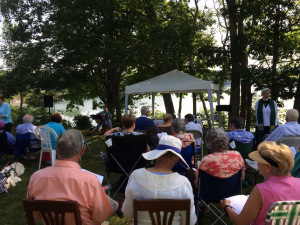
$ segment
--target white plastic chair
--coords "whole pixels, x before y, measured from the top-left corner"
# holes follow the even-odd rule
[[[290,147],[294,147],[297,153],[299,151],[300,145],[300,136],[286,136],[281,138],[276,141],[277,144],[282,143]]]
[[[39,165],[39,170],[41,166],[41,164],[42,156],[44,152],[48,152],[50,153],[50,157],[51,163],[53,166],[56,159],[56,152],[53,148],[51,144],[51,132],[54,136],[56,141],[58,137],[56,133],[53,129],[43,125],[40,126],[36,127],[35,132],[36,138],[40,140],[41,140],[41,147]]]

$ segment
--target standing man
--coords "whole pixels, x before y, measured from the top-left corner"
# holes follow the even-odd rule
[[[136,119],[136,125],[135,130],[147,130],[147,127],[155,127],[155,125],[153,121],[154,120],[152,120],[146,117],[149,117],[149,108],[145,106],[144,105],[141,109],[141,115],[140,117]]]
[[[264,140],[267,141],[276,141],[281,138],[287,136],[299,136],[300,134],[300,126],[298,123],[298,121],[299,113],[297,109],[291,109],[286,112],[286,123],[282,125],[280,125]]]
[[[3,121],[5,125],[4,130],[10,133],[11,133],[12,126],[11,109],[10,105],[8,103],[4,102],[4,97],[1,93],[0,96],[0,120],[2,120]]]
[[[113,209],[99,181],[95,175],[86,171],[82,171],[80,166],[78,163],[85,150],[84,139],[81,133],[77,130],[67,130],[58,137],[56,148],[59,160],[56,160],[54,165],[37,171],[31,176],[27,192],[27,199],[63,201],[73,200],[78,202],[82,220],[82,224],[99,224],[113,214]],[[71,219],[75,219],[66,216],[65,220],[66,220],[65,224],[74,224]],[[37,214],[35,218],[38,222],[42,217]]]
[[[202,125],[198,123],[194,123],[194,116],[191,114],[186,114],[185,117],[184,122],[185,120],[185,129],[186,131],[191,130],[196,130],[200,132],[202,134],[203,134],[202,131]],[[196,140],[196,144],[197,146],[201,145],[201,138],[196,138],[198,139],[194,139]]]
[[[276,102],[269,98],[271,91],[269,88],[265,88],[261,90],[262,99],[258,100],[255,105],[256,121],[256,143],[257,145],[262,142],[263,138],[264,135],[267,134],[272,133],[278,125],[277,114],[278,116],[278,110]]]

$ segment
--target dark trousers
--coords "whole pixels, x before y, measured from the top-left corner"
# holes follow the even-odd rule
[[[12,123],[8,123],[6,124],[5,125],[4,130],[10,133],[11,133],[12,127]]]

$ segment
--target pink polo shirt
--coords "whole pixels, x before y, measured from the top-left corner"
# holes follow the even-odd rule
[[[56,160],[54,166],[39,170],[31,176],[27,192],[27,199],[46,200],[54,200],[61,201],[74,200],[78,202],[81,214],[82,223],[85,225],[90,225],[99,224],[104,221],[111,215],[113,214],[113,210],[99,181],[96,176],[88,172],[82,170],[78,163],[70,161],[60,160]],[[74,224],[70,220],[73,218],[68,218],[67,224]],[[35,219],[40,220],[42,216],[37,216]]]

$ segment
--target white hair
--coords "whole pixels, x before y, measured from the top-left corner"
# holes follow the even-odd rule
[[[23,123],[32,123],[33,121],[33,116],[32,116],[28,114],[26,114],[23,118]]]
[[[148,112],[149,112],[149,108],[145,106],[144,105],[141,109],[141,114],[144,115]]]

